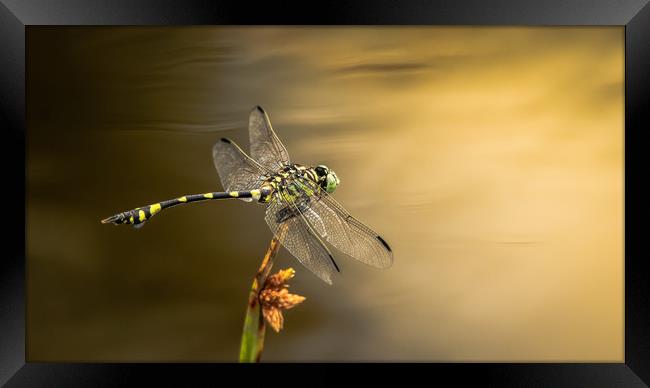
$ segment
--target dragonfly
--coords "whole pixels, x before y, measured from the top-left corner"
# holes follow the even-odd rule
[[[288,152],[272,128],[268,114],[258,105],[249,114],[250,157],[236,143],[227,138],[221,138],[213,147],[213,161],[223,187],[226,191],[187,195],[122,212],[102,220],[102,224],[129,225],[140,228],[155,215],[166,209],[180,205],[203,201],[229,199],[238,199],[248,202],[255,201],[266,206],[265,220],[274,235],[286,249],[305,267],[322,280],[331,285],[333,274],[341,271],[325,241],[342,252],[361,262],[376,268],[389,268],[393,262],[393,253],[388,243],[377,233],[349,213],[332,196],[341,182],[336,173],[325,165],[307,166],[291,162]]]

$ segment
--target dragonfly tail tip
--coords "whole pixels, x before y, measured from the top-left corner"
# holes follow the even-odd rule
[[[112,216],[107,218],[106,218],[102,220],[101,221],[102,224],[106,224],[113,223],[117,220],[117,216]]]

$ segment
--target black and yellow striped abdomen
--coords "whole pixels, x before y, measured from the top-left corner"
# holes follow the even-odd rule
[[[102,220],[104,224],[112,223],[117,225],[124,224],[139,227],[152,217],[165,209],[179,205],[195,202],[211,200],[230,199],[243,199],[256,200],[261,203],[270,203],[274,193],[280,191],[284,201],[293,202],[302,190],[309,195],[314,195],[313,190],[302,185],[300,190],[292,180],[292,176],[297,175],[304,177],[320,185],[322,180],[315,168],[293,164],[284,168],[264,180],[259,189],[240,191],[218,192],[211,192],[200,194],[187,195],[122,212]]]
[[[248,198],[264,202],[268,202],[273,188],[265,186],[260,189],[245,191],[213,192],[198,194],[188,195],[156,203],[144,207],[140,207],[111,216],[101,221],[103,224],[112,223],[117,225],[122,224],[133,225],[137,227],[141,225],[162,210],[179,205],[201,201],[225,199],[244,199]]]

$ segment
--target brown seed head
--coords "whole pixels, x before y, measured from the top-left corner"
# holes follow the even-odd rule
[[[259,294],[259,298],[262,308],[262,312],[264,317],[271,327],[278,333],[283,327],[283,320],[282,310],[290,309],[303,302],[306,298],[296,294],[289,293],[287,281],[295,276],[295,271],[291,268],[285,270],[281,270],[277,273],[268,277],[262,289]]]

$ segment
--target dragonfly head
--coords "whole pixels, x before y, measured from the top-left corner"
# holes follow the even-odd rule
[[[340,181],[335,172],[324,165],[320,165],[315,168],[315,170],[318,176],[320,186],[328,193],[332,194],[340,183]]]

